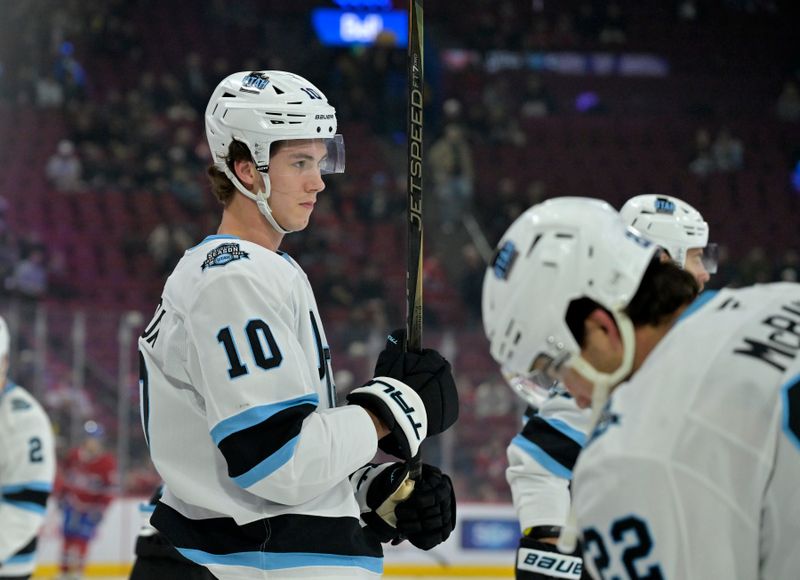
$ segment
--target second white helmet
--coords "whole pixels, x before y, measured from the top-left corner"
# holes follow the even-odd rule
[[[709,226],[699,211],[685,201],[669,195],[645,194],[630,198],[619,211],[624,221],[641,232],[643,236],[662,247],[678,265],[685,268],[688,249],[696,248],[707,249],[704,253],[704,266],[710,274],[716,273],[716,245],[709,243]]]
[[[622,331],[632,327],[624,311],[636,292],[645,270],[656,253],[657,247],[623,222],[618,213],[607,203],[596,199],[567,197],[548,200],[529,209],[514,222],[500,240],[496,254],[484,277],[482,303],[483,322],[492,357],[499,363],[507,379],[525,378],[545,390],[553,378],[541,375],[540,370],[575,363],[580,359],[580,347],[569,328],[566,319],[571,303],[581,298],[588,298],[608,310],[615,318]],[[632,362],[632,339],[626,341],[625,367]],[[629,372],[629,368],[621,367],[615,375],[604,379],[612,383]]]

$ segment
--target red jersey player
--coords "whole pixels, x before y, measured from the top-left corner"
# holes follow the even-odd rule
[[[105,450],[103,442],[103,428],[94,421],[87,421],[85,425],[86,436],[80,445],[70,450],[59,474],[58,497],[64,515],[61,567],[62,580],[79,579],[85,565],[88,546],[93,537],[106,509],[113,498],[116,481],[116,458]]]

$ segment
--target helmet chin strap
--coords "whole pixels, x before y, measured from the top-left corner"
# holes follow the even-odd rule
[[[623,358],[619,367],[611,373],[600,372],[584,358],[579,355],[569,362],[570,366],[594,385],[592,396],[590,430],[593,430],[607,401],[610,391],[627,377],[632,370],[635,351],[635,339],[633,323],[625,313],[618,311],[612,313],[618,329],[623,347]]]
[[[292,230],[287,230],[281,227],[275,219],[268,203],[268,199],[271,194],[271,184],[267,173],[259,171],[264,181],[265,187],[265,191],[255,194],[250,191],[244,186],[227,166],[227,164],[221,164],[221,168],[225,174],[231,181],[238,191],[250,199],[255,201],[260,212],[277,232],[281,234],[287,234],[292,233]]]
[[[593,384],[591,410],[588,433],[592,433],[600,419],[602,411],[606,404],[611,390],[626,378],[632,370],[635,351],[635,337],[633,323],[627,315],[621,311],[611,312],[619,330],[623,348],[623,359],[619,367],[611,373],[604,373],[599,371],[585,359],[581,356],[576,357],[569,362],[570,366]],[[576,549],[578,532],[576,514],[573,505],[569,512],[567,520],[558,538],[557,547],[561,552],[572,553]]]

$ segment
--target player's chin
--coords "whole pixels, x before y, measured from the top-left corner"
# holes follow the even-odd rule
[[[311,212],[309,212],[303,216],[299,216],[294,219],[292,224],[291,231],[295,231],[295,232],[304,230],[309,224],[310,220]]]

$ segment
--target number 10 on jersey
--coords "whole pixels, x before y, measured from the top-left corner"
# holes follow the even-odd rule
[[[261,369],[268,370],[279,366],[283,358],[268,324],[260,319],[249,320],[244,329],[244,334],[249,344],[253,362]],[[233,379],[249,374],[247,361],[243,361],[237,346],[237,339],[230,327],[224,327],[217,333],[216,338],[224,348],[229,362],[228,376]]]

